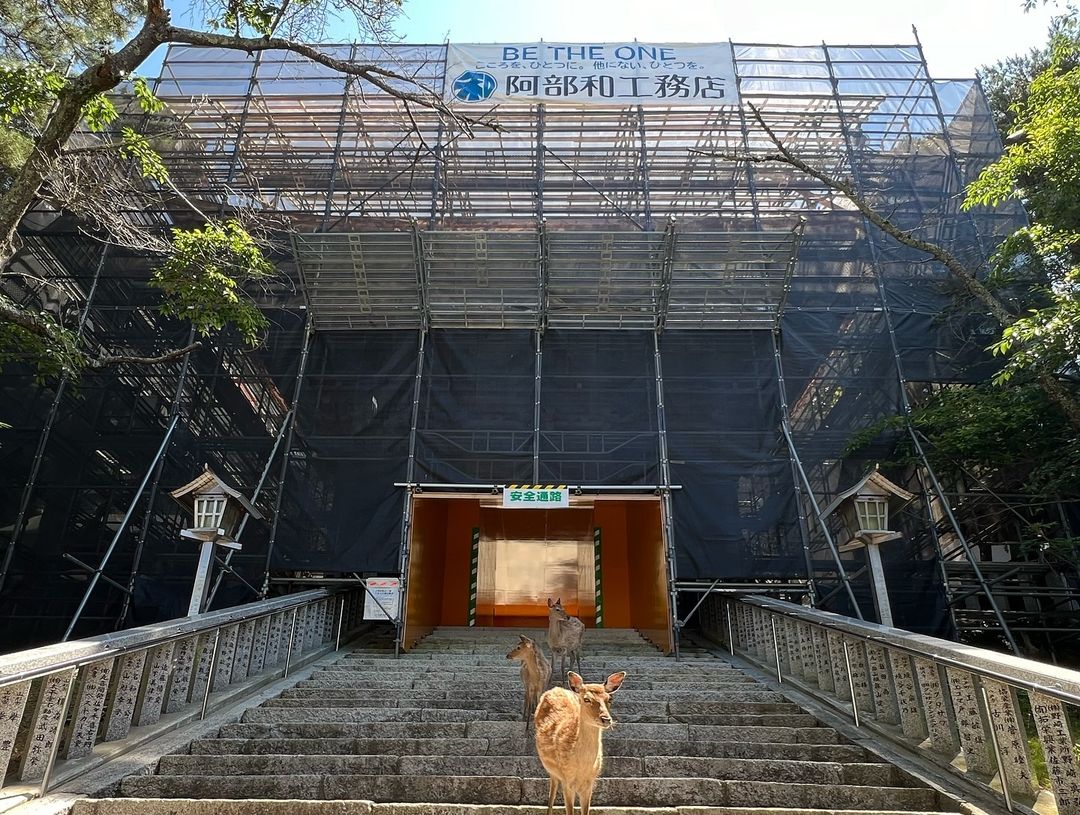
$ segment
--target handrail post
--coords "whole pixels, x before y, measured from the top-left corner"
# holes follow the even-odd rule
[[[297,619],[298,615],[298,606],[293,608],[290,626],[290,630],[283,676],[283,678],[287,678],[289,673],[296,632]]]
[[[342,629],[343,624],[346,598],[343,593],[340,599],[338,613],[335,642],[335,651],[340,650]]]
[[[216,672],[217,664],[221,642],[221,628],[218,628],[215,632],[214,646],[212,651],[207,673],[205,692],[203,696],[200,716],[200,720],[205,720],[214,679]]]
[[[856,727],[860,727],[860,720],[857,697],[856,696],[848,643],[847,644],[846,638],[842,640],[843,652],[847,677],[851,700],[854,723]]]

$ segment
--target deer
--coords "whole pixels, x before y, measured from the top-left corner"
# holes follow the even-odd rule
[[[527,730],[542,693],[547,689],[551,676],[551,664],[535,641],[524,635],[519,635],[519,641],[506,655],[507,660],[516,660],[521,662],[521,677],[525,687],[523,717]]]
[[[566,664],[568,652],[571,659],[571,667],[581,671],[580,663],[582,644],[585,627],[579,619],[572,617],[563,609],[560,597],[553,603],[549,597],[547,601],[549,612],[548,644],[552,652],[552,663],[557,654],[560,658],[560,676],[566,676]]]
[[[547,691],[541,697],[534,716],[534,737],[538,755],[549,776],[549,790],[547,815],[551,815],[557,793],[561,787],[567,815],[574,815],[575,798],[580,800],[580,815],[588,815],[595,782],[601,772],[603,759],[602,733],[614,725],[608,706],[612,696],[621,686],[626,676],[625,670],[609,675],[603,684],[586,684],[580,674],[570,671],[568,675],[569,689],[560,686]]]

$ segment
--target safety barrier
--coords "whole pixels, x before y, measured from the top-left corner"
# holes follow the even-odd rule
[[[788,682],[850,715],[857,726],[881,733],[992,792],[1011,811],[1032,807],[1039,798],[1039,812],[1047,811],[1051,789],[1059,815],[1080,815],[1080,771],[1070,721],[1080,703],[1080,672],[858,620],[765,597],[730,598],[713,595],[701,606],[701,625],[706,632],[734,653],[764,667],[781,682]]]
[[[336,647],[361,622],[364,592],[358,588],[335,593],[325,590],[309,591],[96,637],[52,645],[0,657],[0,794],[42,795],[50,789],[59,763],[85,759],[101,743],[129,739],[133,728],[153,725],[171,714],[178,721],[202,717],[229,688],[261,677],[286,676],[298,660]]]

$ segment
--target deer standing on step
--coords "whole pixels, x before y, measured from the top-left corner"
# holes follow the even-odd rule
[[[551,664],[537,643],[525,635],[519,635],[519,643],[505,656],[509,660],[517,660],[521,662],[521,676],[525,691],[523,716],[527,728],[541,696],[547,688],[551,677]]]
[[[552,664],[556,655],[560,656],[560,677],[566,676],[566,661],[569,653],[572,668],[581,671],[580,663],[582,644],[585,628],[583,623],[578,619],[569,615],[561,605],[561,597],[553,603],[548,597],[549,618],[548,643],[552,653]]]
[[[581,676],[571,670],[568,675],[570,689],[555,687],[542,695],[534,717],[534,730],[537,753],[549,776],[548,815],[552,815],[552,810],[558,789],[561,785],[567,815],[574,815],[575,796],[579,799],[581,815],[588,815],[595,782],[601,771],[603,758],[602,733],[614,725],[608,706],[612,695],[618,690],[626,675],[624,671],[610,675],[603,684],[585,684]]]

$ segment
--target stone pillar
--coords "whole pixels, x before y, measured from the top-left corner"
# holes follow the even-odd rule
[[[190,691],[190,701],[193,703],[201,701],[205,696],[207,692],[211,663],[217,639],[220,634],[220,630],[199,634],[196,649],[195,668]]]
[[[1078,815],[1080,811],[1080,775],[1074,750],[1074,744],[1067,718],[1062,704],[1053,698],[1036,693],[1030,693],[1032,712],[1057,805],[1058,815]]]
[[[924,714],[931,745],[934,750],[948,757],[950,761],[955,757],[958,747],[957,740],[951,723],[945,698],[942,678],[938,666],[928,660],[916,657],[914,661]]]
[[[951,700],[962,751],[967,767],[967,771],[990,775],[996,771],[990,752],[990,744],[977,696],[978,691],[974,678],[970,673],[950,667],[946,669]]]
[[[30,679],[0,688],[0,779],[4,778],[15,744],[16,738],[23,715],[31,684]]]
[[[829,658],[832,669],[833,691],[834,695],[842,700],[851,700],[851,694],[848,682],[847,670],[843,648],[843,638],[839,633],[829,630],[826,634],[826,640],[829,653]]]
[[[896,693],[885,648],[881,645],[867,644],[866,651],[874,703],[873,708],[875,720],[882,723],[897,724],[900,720]]]
[[[848,651],[851,667],[851,677],[855,693],[855,702],[861,715],[873,716],[875,712],[874,700],[867,669],[866,649],[863,642],[846,636],[842,641],[847,643]]]
[[[74,714],[68,732],[67,741],[61,752],[62,757],[68,759],[76,758],[89,754],[96,743],[108,694],[111,677],[115,660],[107,659],[83,667],[75,687],[72,707]]]
[[[106,722],[104,740],[111,741],[124,738],[130,730],[142,682],[143,671],[147,656],[147,651],[143,650],[126,654],[118,659],[118,664],[113,677],[112,686],[105,710]]]
[[[197,635],[193,635],[178,642],[175,647],[171,680],[165,709],[165,713],[174,713],[186,706],[191,692],[199,639]]]
[[[212,687],[215,691],[227,688],[232,680],[233,665],[236,656],[239,624],[233,624],[221,630],[221,636]]]
[[[927,732],[921,704],[918,694],[910,656],[900,651],[890,650],[888,654],[895,690],[901,728],[903,735],[909,738],[921,740],[927,736]]]
[[[812,629],[813,635],[813,644],[817,676],[817,686],[824,691],[834,691],[834,676],[831,663],[831,656],[826,631],[815,625]]]
[[[799,622],[798,626],[800,631],[800,642],[802,673],[803,678],[816,685],[818,680],[817,662],[815,652],[813,628],[810,624]]]
[[[990,722],[997,740],[1005,777],[1002,781],[1014,795],[1030,799],[1037,791],[1031,766],[1026,734],[1015,689],[1008,685],[989,679],[981,679],[988,700]]]
[[[288,635],[292,641],[292,662],[295,663],[300,656],[305,652],[305,642],[306,622],[308,614],[308,607],[303,607],[296,610],[296,617],[290,617],[291,624],[288,631]]]
[[[175,643],[167,643],[151,649],[143,690],[134,717],[135,725],[140,726],[156,723],[160,717],[173,665],[173,658]]]
[[[271,617],[264,616],[255,621],[252,650],[249,671],[249,675],[254,676],[262,673],[267,663],[268,636]]]
[[[268,618],[269,622],[264,668],[276,667],[280,662],[284,653],[283,646],[283,635],[285,619],[285,612],[280,612],[272,615]]]
[[[68,692],[77,669],[71,668],[48,676],[42,679],[33,713],[30,721],[29,734],[18,775],[21,781],[36,781],[43,777],[54,744],[59,734],[66,707]]]
[[[246,679],[249,671],[254,635],[255,622],[250,620],[239,624],[236,651],[232,671],[231,682],[236,683]]]

